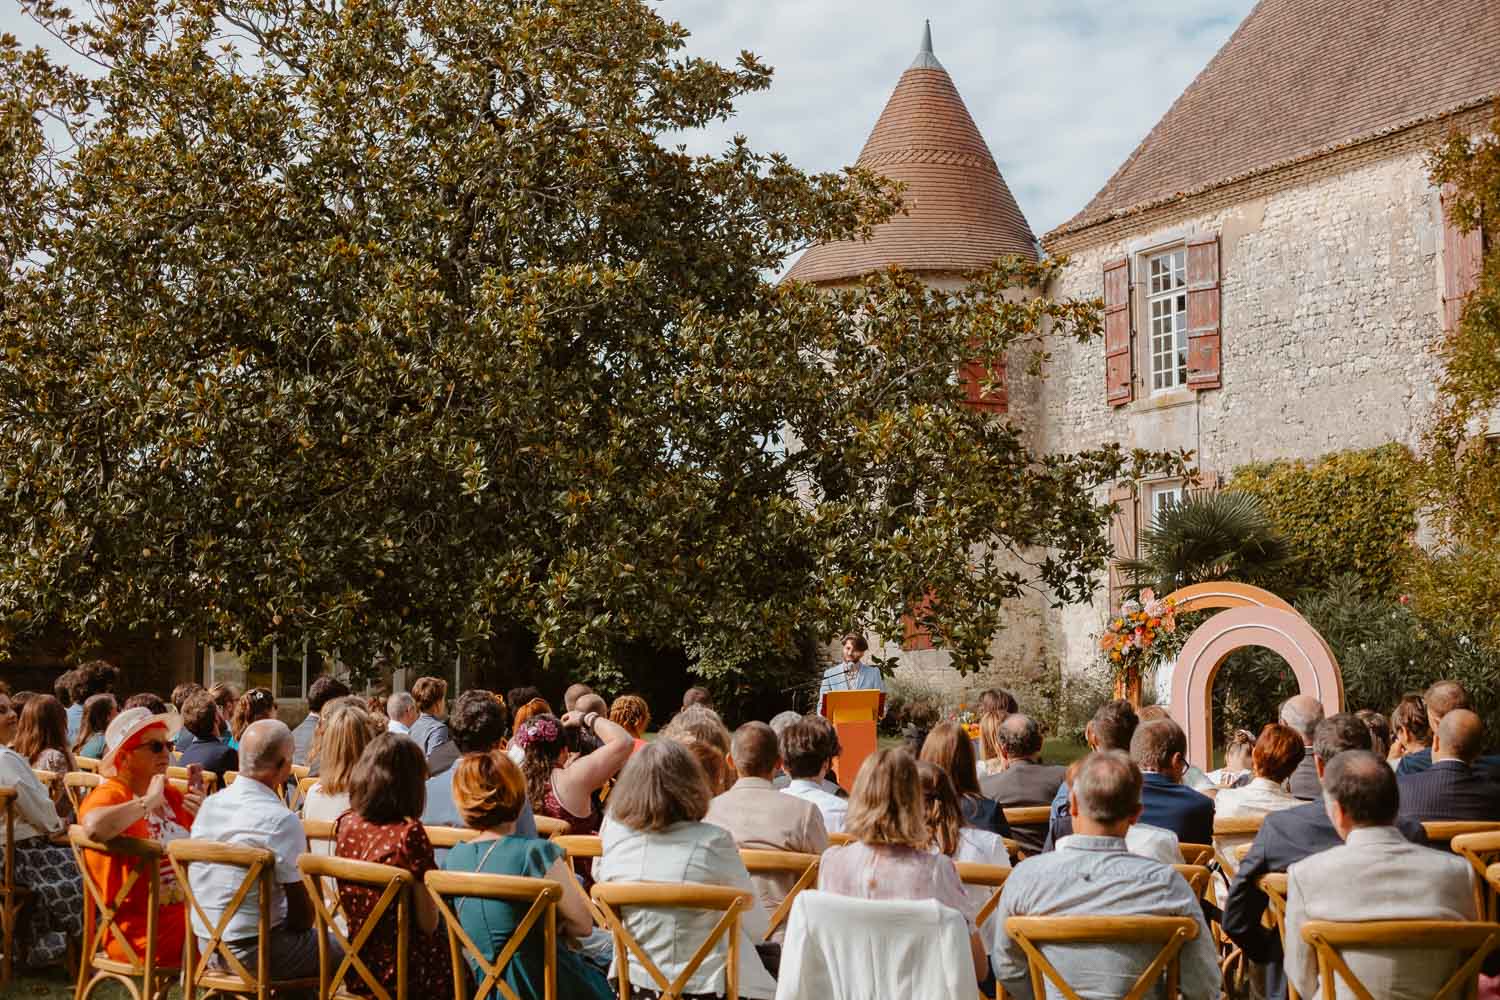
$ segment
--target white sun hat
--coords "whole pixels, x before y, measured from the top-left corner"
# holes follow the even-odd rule
[[[127,709],[121,712],[110,722],[105,735],[105,750],[102,756],[100,770],[106,777],[114,774],[116,756],[122,748],[133,746],[138,735],[154,727],[165,727],[168,742],[174,739],[181,727],[181,717],[175,710],[162,714],[153,714],[150,709],[143,706]]]

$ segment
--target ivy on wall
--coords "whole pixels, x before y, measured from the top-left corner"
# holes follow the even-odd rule
[[[1335,578],[1353,574],[1370,595],[1395,593],[1412,551],[1412,537],[1417,528],[1415,476],[1416,461],[1405,446],[1393,443],[1370,449],[1335,452],[1314,461],[1283,461],[1245,465],[1235,471],[1227,487],[1259,495],[1292,555],[1270,588],[1287,597],[1325,588]]]

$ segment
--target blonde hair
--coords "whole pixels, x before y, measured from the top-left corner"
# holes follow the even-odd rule
[[[922,789],[916,761],[902,749],[884,748],[866,758],[857,775],[847,809],[845,832],[856,840],[869,845],[895,845],[925,850],[930,838],[924,816]]]
[[[695,753],[688,747],[674,740],[656,740],[633,755],[623,769],[609,798],[608,806],[611,818],[629,829],[646,832],[659,831],[682,821],[701,821],[708,812],[711,796],[708,779]]]
[[[935,764],[920,760],[917,765],[921,781],[924,804],[924,817],[930,838],[930,846],[936,847],[941,853],[950,857],[954,856],[960,845],[960,831],[964,824],[956,792],[948,775]]]
[[[1001,745],[1000,730],[1006,716],[998,713],[985,713],[980,720],[981,740],[983,757],[986,761],[999,758]]]
[[[323,792],[333,795],[349,792],[353,769],[373,737],[371,713],[355,699],[347,698],[335,701],[320,714],[317,731],[319,782]]]
[[[718,713],[702,704],[687,706],[677,714],[660,733],[663,738],[685,741],[695,739],[715,748],[724,756],[731,752],[731,735]]]

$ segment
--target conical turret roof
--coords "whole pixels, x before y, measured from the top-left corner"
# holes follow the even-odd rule
[[[906,183],[903,199],[907,211],[876,227],[871,241],[844,241],[811,247],[790,270],[787,278],[817,283],[845,281],[893,265],[924,273],[956,273],[987,267],[999,257],[1014,254],[1037,259],[1037,241],[946,69],[933,54],[929,24],[917,57],[901,77],[858,158],[857,165]]]

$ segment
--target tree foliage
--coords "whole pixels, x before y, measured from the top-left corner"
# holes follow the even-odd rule
[[[673,134],[728,117],[740,95],[768,87],[771,71],[748,52],[731,68],[683,55],[686,32],[638,0],[102,0],[81,17],[45,0],[22,5],[77,54],[65,61],[0,40],[0,329],[1,607],[8,641],[58,627],[83,636],[140,627],[248,650],[306,639],[352,664],[437,641],[474,645],[500,631],[519,630],[598,677],[615,670],[610,650],[630,641],[687,649],[705,676],[754,671],[757,661],[794,651],[798,636],[864,625],[899,636],[901,615],[920,594],[936,636],[968,668],[981,662],[1006,600],[1034,587],[1058,602],[1086,599],[1108,556],[1099,484],[1181,465],[1182,457],[1103,450],[1047,457],[1029,453],[1015,427],[967,408],[953,374],[965,359],[1038,352],[1044,325],[1081,339],[1099,335],[1099,304],[1004,294],[1047,284],[1058,265],[1004,261],[952,296],[893,272],[837,294],[767,280],[789,254],[815,241],[860,237],[899,206],[899,191],[865,170],[810,175],[737,139],[718,155],[689,156]]]

